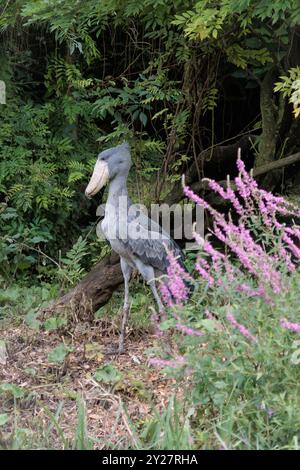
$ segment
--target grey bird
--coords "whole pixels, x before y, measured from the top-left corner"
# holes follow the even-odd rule
[[[131,158],[129,146],[126,142],[115,147],[105,150],[99,154],[89,183],[85,191],[86,196],[90,198],[99,192],[103,186],[109,183],[108,197],[105,208],[105,214],[101,227],[105,237],[109,242],[113,250],[119,254],[125,289],[122,324],[119,341],[119,347],[117,351],[112,351],[120,354],[125,351],[125,331],[129,313],[129,282],[132,271],[136,269],[150,286],[160,314],[165,310],[157,290],[156,283],[157,278],[167,273],[168,263],[166,248],[171,251],[183,267],[184,256],[178,245],[160,225],[139,210],[138,206],[132,203],[127,193],[127,179],[131,164]]]

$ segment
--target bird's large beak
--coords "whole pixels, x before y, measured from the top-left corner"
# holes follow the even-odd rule
[[[98,159],[95,165],[93,173],[89,183],[85,191],[85,195],[89,198],[93,196],[108,182],[109,176],[108,166],[106,162],[99,160]]]

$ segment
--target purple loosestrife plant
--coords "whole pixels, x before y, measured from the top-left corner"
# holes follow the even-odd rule
[[[251,332],[243,325],[237,322],[237,321],[232,313],[228,313],[226,317],[233,327],[237,329],[244,337],[252,341],[253,342],[257,342],[257,338],[251,334]]]
[[[232,214],[220,213],[185,185],[184,194],[205,209],[211,220],[211,234],[204,239],[194,232],[195,239],[199,247],[199,253],[195,263],[196,287],[192,302],[186,303],[185,277],[177,260],[170,254],[169,278],[161,288],[161,293],[168,310],[169,321],[162,325],[165,329],[170,327],[179,331],[173,340],[177,343],[172,354],[169,349],[165,356],[150,359],[150,364],[160,368],[169,367],[165,372],[172,377],[181,378],[187,402],[200,411],[199,416],[207,415],[208,422],[216,422],[216,441],[213,445],[218,448],[226,435],[226,448],[298,448],[298,442],[294,442],[295,429],[298,429],[299,387],[299,351],[297,338],[291,345],[291,336],[300,332],[299,286],[300,274],[297,268],[300,260],[300,228],[295,225],[286,226],[283,220],[295,221],[300,216],[299,209],[285,200],[259,188],[251,173],[246,172],[244,163],[238,158],[238,175],[228,191],[222,184],[209,181],[209,187],[232,206]]]
[[[188,299],[189,292],[188,283],[193,281],[192,277],[187,273],[185,269],[181,266],[176,258],[171,251],[166,248],[167,252],[167,257],[169,264],[167,270],[167,282],[160,282],[160,289],[164,302],[169,306],[177,305],[182,306],[184,302]]]
[[[239,260],[240,268],[233,266],[228,257],[217,252],[210,243],[201,239],[195,234],[196,241],[202,248],[203,252],[211,258],[211,263],[199,256],[196,264],[196,268],[201,277],[207,282],[210,288],[216,284],[221,285],[220,277],[222,269],[232,281],[241,274],[241,269],[257,280],[258,288],[254,289],[238,286],[238,290],[245,293],[249,296],[260,296],[270,303],[270,297],[267,293],[268,289],[279,295],[283,288],[280,266],[284,265],[288,271],[295,271],[295,263],[300,263],[300,248],[296,245],[300,238],[300,229],[296,227],[287,227],[277,219],[277,215],[288,215],[292,217],[300,217],[300,212],[298,208],[284,199],[259,188],[251,173],[246,172],[244,163],[241,159],[239,150],[237,164],[239,175],[234,179],[235,191],[230,185],[229,178],[227,182],[227,190],[213,180],[207,180],[209,187],[224,199],[230,201],[238,217],[238,222],[234,224],[229,214],[228,218],[210,206],[204,199],[197,195],[188,187],[184,184],[183,189],[185,195],[196,203],[202,206],[209,213],[213,220],[212,234]],[[264,246],[254,239],[251,230],[254,216],[262,221],[262,232],[269,231],[274,241],[274,230],[276,230],[275,241],[278,245],[275,256],[265,250]]]
[[[284,199],[259,188],[251,173],[247,172],[239,152],[237,161],[238,175],[232,184],[227,179],[227,189],[213,180],[207,180],[209,187],[225,200],[230,202],[236,214],[236,218],[219,212],[182,182],[184,195],[205,209],[212,219],[211,235],[223,244],[223,250],[217,250],[207,238],[203,239],[194,230],[194,237],[202,251],[195,262],[195,269],[212,294],[216,288],[222,287],[223,295],[231,295],[232,289],[238,294],[251,298],[262,298],[267,304],[274,305],[274,295],[287,292],[283,281],[282,266],[292,273],[300,261],[300,249],[298,245],[300,238],[300,228],[296,226],[287,227],[278,216],[300,217],[300,212],[298,208]],[[189,296],[188,283],[193,281],[190,275],[186,272],[172,253],[166,250],[169,263],[166,280],[159,285],[163,301],[170,309],[171,314],[175,320],[175,328],[187,336],[203,336],[203,333],[187,325],[185,320],[178,315],[178,308],[182,309]],[[257,342],[257,338],[242,324],[237,321],[232,313],[228,313],[226,318],[235,329],[252,342]],[[280,323],[283,327],[300,333],[300,325],[282,319]],[[231,262],[234,256],[235,262]]]
[[[288,321],[284,318],[283,317],[280,321],[280,326],[283,328],[293,331],[297,333],[300,333],[300,324],[296,323],[293,323]]]
[[[185,325],[183,323],[179,323],[179,322],[175,324],[176,329],[189,336],[202,336],[205,334],[201,332]]]

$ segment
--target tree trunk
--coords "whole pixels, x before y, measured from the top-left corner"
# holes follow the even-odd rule
[[[277,121],[277,108],[274,103],[273,96],[274,81],[276,76],[274,67],[266,73],[266,74],[261,84],[260,99],[260,104],[262,120],[262,131],[259,149],[259,153],[256,159],[255,164],[256,167],[271,163],[276,157],[276,147],[278,130]]]

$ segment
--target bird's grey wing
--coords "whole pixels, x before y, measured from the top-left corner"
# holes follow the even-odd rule
[[[155,221],[144,214],[142,214],[138,217],[140,222],[143,227],[149,230],[149,223],[150,225],[150,230],[152,237],[154,232],[160,234],[164,242],[167,246],[168,250],[171,250],[176,258],[183,263],[185,258],[183,253],[181,249],[172,237]]]
[[[122,240],[127,250],[134,254],[146,264],[151,266],[163,272],[166,272],[168,266],[167,253],[166,248],[174,253],[175,256],[180,258],[181,262],[183,262],[183,255],[181,250],[172,238],[155,222],[144,215],[137,217],[139,218],[132,217],[128,220],[130,228],[129,228],[126,240]]]

